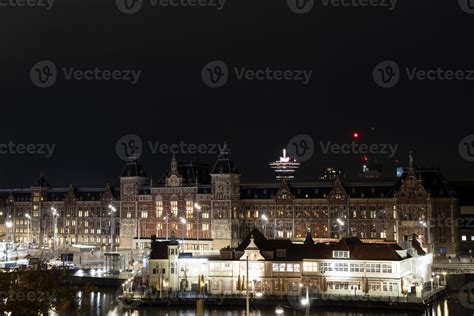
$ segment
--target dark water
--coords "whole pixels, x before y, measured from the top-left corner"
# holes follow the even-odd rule
[[[316,316],[349,316],[364,315],[376,316],[389,315],[400,316],[423,315],[428,316],[432,315],[449,316],[474,316],[474,296],[470,305],[469,300],[465,293],[452,292],[432,306],[427,307],[425,313],[417,313],[405,311],[363,310],[355,308],[351,309],[321,309],[315,307],[311,309],[311,315]],[[109,289],[91,294],[88,310],[84,315],[95,316],[116,316],[120,315],[139,316],[195,316],[195,311],[186,307],[182,309],[177,308],[147,307],[132,309],[125,309],[115,298],[118,292]],[[225,302],[221,308],[210,308],[206,310],[205,316],[240,316],[244,315],[244,310],[239,308],[230,310],[226,308]],[[254,311],[253,316],[276,316],[275,309],[260,309]],[[286,308],[283,316],[304,315],[304,311],[300,311]]]

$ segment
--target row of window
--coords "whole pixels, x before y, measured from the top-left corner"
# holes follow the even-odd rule
[[[468,239],[469,238],[465,235],[462,235],[461,238],[462,241],[467,241]],[[472,241],[474,241],[474,235],[471,235],[469,240]]]
[[[300,264],[282,263],[273,263],[273,272],[292,272],[290,273],[296,272],[300,272]]]
[[[381,264],[375,263],[370,263],[366,264],[362,263],[352,263],[336,262],[338,263],[330,262],[303,262],[303,272],[316,272],[320,271],[329,272],[357,272],[380,273],[392,273],[392,264],[388,263]]]

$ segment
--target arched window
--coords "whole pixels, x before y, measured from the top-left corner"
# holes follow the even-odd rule
[[[155,210],[156,218],[162,218],[163,216],[163,200],[161,196],[162,195],[158,195],[155,200]]]
[[[176,217],[178,216],[178,201],[176,196],[174,194],[171,198],[170,202],[171,206],[171,216]]]

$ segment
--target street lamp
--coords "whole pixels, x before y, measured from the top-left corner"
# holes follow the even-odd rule
[[[200,233],[199,221],[200,213],[202,208],[200,204],[196,202],[195,204],[194,202],[194,206],[197,211],[197,244],[198,250],[200,250],[199,239],[199,231]]]
[[[344,225],[345,224],[344,221],[343,221],[339,218],[337,218],[337,222],[339,226],[339,227],[340,238],[342,238],[342,234]]]
[[[306,292],[305,299],[304,297],[301,301],[301,304],[306,307],[306,311],[305,316],[310,316],[310,305],[309,293],[309,289],[307,285],[306,286]],[[304,286],[302,285],[304,284],[300,284],[300,287]]]
[[[31,240],[30,233],[31,217],[29,213],[25,214],[25,218],[28,220],[27,231],[28,236],[27,239],[28,237],[27,244],[27,250],[29,255],[30,253],[30,244]]]
[[[165,216],[164,218],[166,221],[166,240],[168,240],[169,236],[168,238],[169,234],[169,216]]]
[[[52,255],[54,259],[55,257],[55,252],[56,238],[56,234],[57,222],[58,212],[56,208],[52,207],[51,206],[52,218],[52,227],[53,231],[52,250]]]
[[[113,252],[114,246],[114,239],[115,221],[114,222],[115,217],[114,216],[116,212],[116,208],[112,205],[110,204],[108,207],[110,210],[109,214],[111,215],[110,228],[110,240],[111,238],[110,247],[110,252]]]
[[[280,305],[278,305],[275,310],[275,313],[278,315],[282,315],[284,314],[284,310],[282,306]]]
[[[443,273],[444,279],[444,286],[446,287],[447,286],[447,282],[446,278],[447,272],[445,271],[441,272]]]
[[[439,289],[440,285],[440,275],[438,275],[440,274],[436,275],[437,281],[437,286]]]
[[[267,224],[269,220],[267,216],[265,215],[267,214],[263,214],[261,217],[264,222],[263,227],[263,233],[265,237],[266,234],[266,224]]]
[[[181,217],[180,220],[180,221],[183,225],[183,234],[182,239],[183,249],[184,251],[184,239],[186,232],[186,227],[185,225],[187,222],[185,218]]]

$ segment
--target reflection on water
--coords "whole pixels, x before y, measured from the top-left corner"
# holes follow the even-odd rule
[[[466,298],[456,292],[450,294],[432,306],[427,307],[425,313],[419,313],[399,311],[368,310],[348,309],[328,309],[312,308],[311,313],[312,316],[403,316],[455,316],[474,315],[474,304],[472,309],[465,306]],[[189,307],[177,308],[153,307],[148,307],[138,308],[131,310],[125,308],[114,298],[118,295],[118,291],[107,289],[96,293],[92,293],[90,297],[90,305],[84,315],[93,316],[120,316],[124,315],[131,316],[192,316],[196,315],[195,311]],[[234,308],[230,311],[225,305],[218,309],[212,307],[205,311],[205,316],[240,316],[244,315],[244,309]],[[253,316],[275,316],[275,309],[260,309],[254,312]],[[304,315],[304,311],[297,311],[290,309],[285,309],[285,316],[297,316]]]

